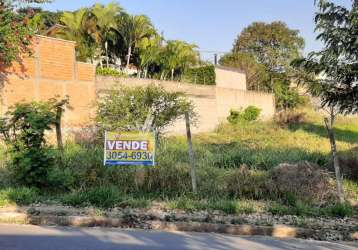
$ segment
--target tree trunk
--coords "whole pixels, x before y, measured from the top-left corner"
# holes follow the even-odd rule
[[[127,60],[126,69],[129,69],[130,60],[132,52],[132,48],[130,45],[128,49]]]
[[[63,151],[63,146],[62,135],[61,126],[62,110],[63,112],[62,107],[57,107],[56,112],[56,126],[55,124],[56,130],[57,144],[58,148],[62,153]]]
[[[342,176],[339,164],[339,160],[337,154],[337,149],[335,137],[333,129],[334,119],[334,115],[333,110],[331,110],[330,119],[326,118],[324,120],[327,131],[329,138],[331,147],[331,151],[334,169],[335,169],[335,173],[337,184],[337,190],[340,203],[344,203],[345,201],[344,197],[343,182],[343,176]]]
[[[171,72],[171,79],[173,82],[174,78],[174,69],[172,69]]]
[[[147,78],[148,68],[147,66],[144,70],[144,78]]]

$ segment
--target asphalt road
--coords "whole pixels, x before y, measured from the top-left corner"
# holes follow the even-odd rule
[[[340,243],[332,243],[311,241],[295,240],[280,240],[267,237],[237,237],[225,235],[213,234],[191,233],[172,233],[153,231],[130,230],[95,228],[46,227],[17,225],[0,225],[0,250],[91,250],[133,249],[144,250],[161,249],[170,250],[193,249],[207,250],[214,249],[221,250],[228,249],[251,250],[276,250],[281,249],[296,250],[300,249],[311,250],[357,250],[358,246]]]

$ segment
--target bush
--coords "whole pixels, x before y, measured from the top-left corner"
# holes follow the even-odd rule
[[[268,179],[266,174],[262,171],[249,170],[247,166],[243,165],[238,169],[234,169],[225,173],[224,177],[221,181],[225,187],[225,193],[230,197],[238,198],[255,199],[261,199],[268,196],[268,193],[266,187],[266,182]]]
[[[281,110],[284,110],[293,109],[297,107],[302,104],[304,104],[305,100],[299,93],[297,89],[298,88],[294,88],[290,87],[290,81],[286,79],[279,79],[274,83],[273,90],[275,95],[276,103],[276,107]]]
[[[305,162],[295,164],[281,164],[270,171],[270,177],[272,182],[268,187],[272,193],[279,197],[289,205],[294,206],[298,201],[313,202],[320,204],[328,202],[335,198],[335,188],[334,183],[328,173],[315,164]]]
[[[341,157],[340,156],[339,161],[342,171],[343,175],[347,178],[354,181],[358,181],[358,160],[357,156],[351,157],[344,156],[346,157]],[[331,169],[334,170],[333,166],[331,166]]]
[[[230,110],[230,114],[228,118],[226,119],[232,124],[236,124],[240,122],[248,122],[257,120],[262,110],[254,106],[248,106],[244,111]]]
[[[106,76],[121,77],[125,77],[127,76],[124,72],[116,70],[116,69],[111,68],[107,68],[97,67],[96,70],[96,74],[99,75]]]
[[[245,121],[253,121],[257,120],[262,110],[254,106],[248,106],[244,111],[241,116],[241,119]]]
[[[183,81],[196,84],[209,85],[215,85],[216,83],[216,78],[215,67],[212,65],[208,65],[210,66],[206,66],[195,68],[193,68],[187,69],[182,78]]]
[[[19,151],[14,151],[11,153],[12,157],[11,169],[15,179],[19,183],[27,186],[44,187],[49,187],[52,185],[49,181],[49,173],[53,168],[55,164],[55,156],[54,152],[52,148],[47,146],[43,146],[40,148],[29,148],[31,149],[24,148]]]
[[[47,102],[19,103],[12,107],[0,124],[0,131],[5,141],[8,145],[10,156],[10,165],[15,179],[21,184],[29,186],[42,187],[48,186],[48,173],[55,163],[54,154],[52,148],[46,145],[45,132],[51,130],[52,126],[56,125],[57,121],[56,114],[57,104],[52,101]],[[62,103],[59,108],[63,105]]]
[[[185,114],[185,112],[189,112],[192,118],[194,117],[193,106],[180,92],[166,92],[163,87],[158,87],[153,84],[146,87],[140,87],[130,88],[122,87],[119,91],[113,90],[98,103],[97,117],[97,121],[102,130],[106,130],[110,131],[115,130],[120,130],[124,131],[137,129],[141,129],[148,118],[151,114],[152,120],[151,128],[160,132],[166,127]]]
[[[297,112],[293,110],[285,110],[287,111],[282,111],[277,113],[274,118],[274,121],[278,124],[282,126],[291,125],[302,123],[306,120],[305,119],[306,114],[302,112]]]

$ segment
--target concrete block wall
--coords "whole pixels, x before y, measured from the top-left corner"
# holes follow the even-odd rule
[[[224,88],[233,89],[246,91],[247,89],[246,74],[239,70],[232,68],[220,66],[216,66],[215,68],[216,78],[216,86],[222,88]]]
[[[98,93],[98,98],[101,98],[101,94],[107,90],[119,88],[121,86],[133,87],[136,86],[146,86],[150,84],[162,85],[167,91],[180,91],[184,93],[195,106],[195,110],[198,115],[197,120],[197,126],[192,128],[194,133],[206,132],[214,130],[221,122],[226,121],[231,109],[236,109],[245,108],[250,105],[258,106],[262,110],[261,115],[262,120],[272,117],[275,112],[275,101],[272,94],[250,91],[232,88],[226,88],[215,86],[198,85],[183,83],[133,78],[118,78],[97,76],[96,81],[96,88]],[[185,124],[184,120],[179,120],[170,127],[167,132],[185,134]]]

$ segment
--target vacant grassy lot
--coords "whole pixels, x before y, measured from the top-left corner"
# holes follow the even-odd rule
[[[236,125],[223,124],[213,132],[194,136],[195,156],[198,174],[199,193],[195,196],[191,192],[187,148],[185,137],[162,138],[157,157],[158,165],[152,169],[134,168],[107,168],[102,166],[103,154],[102,144],[96,145],[92,143],[68,143],[65,147],[65,153],[50,177],[53,184],[46,190],[10,188],[15,186],[6,168],[4,153],[4,149],[0,150],[1,160],[0,184],[4,187],[0,193],[0,205],[5,205],[10,203],[27,204],[39,201],[47,203],[55,202],[75,206],[92,206],[108,208],[116,206],[125,207],[147,207],[155,200],[165,201],[170,209],[177,208],[189,210],[220,210],[230,214],[241,213],[268,212],[277,214],[318,215],[349,215],[355,212],[355,206],[358,202],[358,184],[356,180],[345,180],[345,188],[351,205],[340,206],[328,201],[319,202],[299,197],[299,189],[297,194],[280,193],[272,180],[271,170],[280,163],[292,163],[307,161],[318,164],[323,169],[330,169],[330,147],[323,124],[322,115],[306,108],[306,120],[300,124],[282,127],[271,121],[263,122],[243,123]],[[335,126],[338,150],[341,157],[354,160],[358,160],[358,118],[339,117]]]

